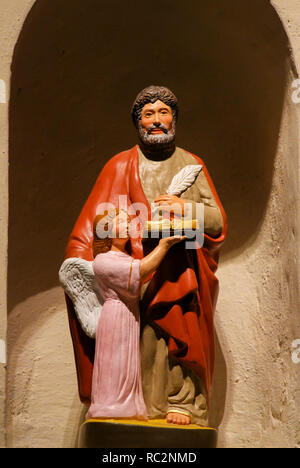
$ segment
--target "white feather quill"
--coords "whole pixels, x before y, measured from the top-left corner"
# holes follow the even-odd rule
[[[194,182],[202,169],[202,165],[187,165],[179,172],[174,176],[171,183],[165,192],[171,195],[180,195],[190,187]]]

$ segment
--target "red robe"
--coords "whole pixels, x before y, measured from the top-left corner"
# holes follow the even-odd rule
[[[204,246],[195,250],[185,250],[183,244],[174,246],[168,253],[156,272],[151,275],[152,279],[143,298],[142,305],[148,321],[153,323],[161,329],[167,340],[169,353],[200,376],[205,385],[208,399],[210,394],[214,364],[214,332],[213,317],[217,299],[219,286],[215,274],[217,267],[220,247],[225,238],[227,230],[227,221],[225,213],[209,175],[202,160],[196,156],[192,155],[201,165],[223,217],[223,231],[217,239],[204,234]],[[144,194],[139,176],[137,146],[112,157],[103,168],[89,197],[82,210],[69,239],[66,251],[66,258],[77,257],[93,261],[93,224],[99,203],[112,202],[118,208],[118,195],[126,195],[128,206],[134,203],[144,203],[148,209],[148,220],[152,219],[150,206]],[[83,403],[90,404],[90,399],[94,352],[94,341],[85,335],[77,320],[71,300],[67,298],[69,320],[74,349],[80,398]],[[140,259],[144,257],[142,239],[131,239],[132,257]]]

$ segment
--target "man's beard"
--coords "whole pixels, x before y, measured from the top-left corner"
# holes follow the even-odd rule
[[[159,126],[155,125],[151,125],[147,132],[142,128],[141,121],[138,122],[138,127],[139,137],[144,146],[150,151],[154,151],[155,152],[161,150],[168,147],[173,144],[174,144],[175,140],[175,123],[173,119],[172,128],[168,131],[164,124],[160,124]],[[155,129],[161,129],[165,133],[154,135],[150,132]]]

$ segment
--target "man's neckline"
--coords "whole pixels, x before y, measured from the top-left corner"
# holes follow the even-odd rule
[[[171,155],[164,159],[158,160],[160,159],[152,159],[146,156],[143,152],[140,146],[138,145],[137,144],[138,151],[145,160],[150,163],[155,165],[160,164],[164,162],[168,161],[173,158],[178,148],[176,145],[174,152]]]

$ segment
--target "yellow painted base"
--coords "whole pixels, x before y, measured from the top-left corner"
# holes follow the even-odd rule
[[[194,424],[184,425],[178,425],[167,423],[165,419],[158,419],[145,421],[133,419],[119,419],[97,418],[86,420],[81,426],[79,434],[79,448],[215,448],[217,441],[217,432],[214,428],[198,426]]]
[[[129,424],[139,426],[152,427],[175,428],[189,430],[210,430],[214,431],[215,429],[208,427],[203,427],[198,425],[192,424],[186,425],[182,425],[167,423],[165,419],[155,419],[146,421],[133,419],[118,418],[118,419],[95,418],[91,418],[86,420],[83,424],[92,423],[106,423],[125,424]]]

